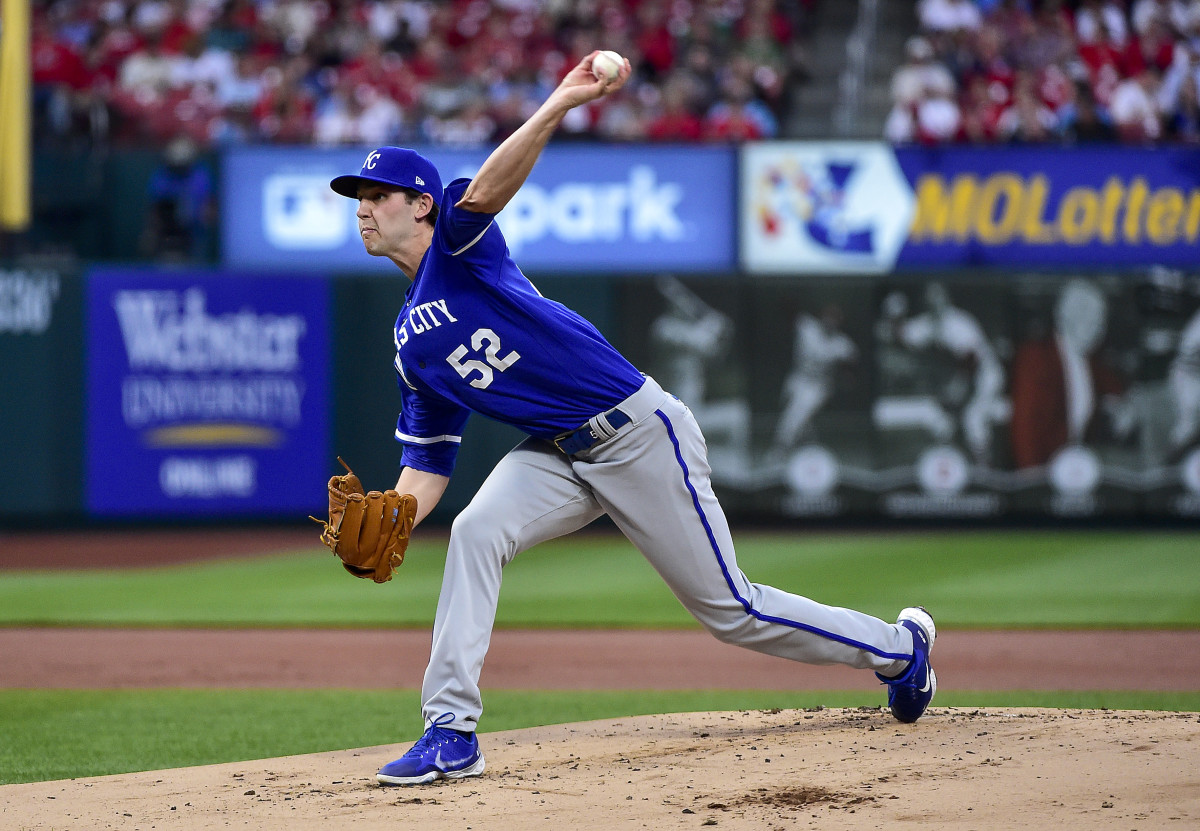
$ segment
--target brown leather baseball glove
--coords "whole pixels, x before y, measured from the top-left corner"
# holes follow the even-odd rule
[[[312,518],[324,526],[319,538],[342,562],[347,571],[357,577],[366,578],[382,583],[391,579],[395,569],[402,564],[416,516],[417,504],[415,497],[408,494],[401,495],[395,490],[364,492],[360,480],[339,456],[338,461],[346,468],[347,474],[333,476],[328,483],[328,521]]]

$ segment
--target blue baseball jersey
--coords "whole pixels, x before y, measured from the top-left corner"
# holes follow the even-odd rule
[[[453,468],[464,426],[472,411],[519,429],[532,436],[549,439],[585,424],[590,418],[619,404],[643,385],[644,377],[590,322],[558,302],[543,297],[517,267],[493,215],[455,208],[470,180],[459,178],[446,187],[430,248],[423,257],[395,325],[396,367],[404,397],[395,435],[403,445],[403,465],[448,476]]]

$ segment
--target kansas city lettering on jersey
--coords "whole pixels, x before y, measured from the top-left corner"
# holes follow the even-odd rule
[[[447,304],[443,298],[414,306],[408,312],[404,320],[396,329],[395,337],[397,350],[409,340],[410,334],[418,335],[447,323],[458,322],[456,318],[449,312]]]

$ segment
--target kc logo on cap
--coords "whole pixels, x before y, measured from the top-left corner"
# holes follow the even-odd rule
[[[426,158],[411,149],[387,146],[379,148],[368,154],[358,174],[349,174],[336,177],[330,183],[331,189],[338,194],[354,199],[358,199],[358,188],[365,183],[377,183],[415,190],[422,193],[429,193],[440,210],[443,192],[440,176],[435,166]]]

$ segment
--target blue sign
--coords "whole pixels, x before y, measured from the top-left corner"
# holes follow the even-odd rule
[[[547,147],[526,183],[497,219],[518,264],[527,272],[610,273],[668,270],[683,272],[726,271],[735,264],[735,150],[726,147],[608,146]],[[231,149],[223,163],[222,241],[227,266],[243,269],[362,272],[396,270],[389,260],[367,256],[358,235],[354,201],[332,193],[328,182],[337,175],[357,172],[370,148],[329,150],[263,147]],[[488,151],[422,150],[438,167],[444,182],[475,175]]]
[[[1194,267],[1200,238],[1200,154],[1193,149],[1108,147],[988,147],[893,148],[881,142],[765,142],[746,145],[741,152],[740,264],[751,273],[887,273],[896,270],[936,267],[1125,267],[1159,265]]]
[[[1140,266],[1157,264],[1193,267],[1197,261],[1197,244],[1200,240],[1200,153],[1190,148],[1147,149],[1114,147],[1062,147],[897,149],[896,157],[913,191],[912,223],[897,262],[897,267],[950,266]]]
[[[306,513],[323,510],[328,470],[328,282],[313,278],[256,277],[206,272],[168,272],[103,269],[90,273],[87,288],[86,506],[95,516],[153,516]]]

